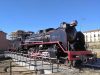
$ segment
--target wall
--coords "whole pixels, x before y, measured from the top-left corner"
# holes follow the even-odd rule
[[[6,33],[2,31],[0,31],[0,50],[7,50],[11,45],[10,41],[6,39]]]

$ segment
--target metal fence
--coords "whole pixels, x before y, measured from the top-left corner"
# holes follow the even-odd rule
[[[57,63],[59,61],[55,58],[49,58],[44,60],[42,57],[39,57],[39,58],[37,57],[34,58],[29,56],[26,54],[19,53],[13,52],[5,52],[5,58],[10,57],[13,59],[5,60],[0,61],[0,75],[35,75],[44,74],[48,74],[56,72],[60,71],[59,70],[59,63]],[[56,63],[54,63],[52,62],[54,61],[56,60]],[[42,59],[38,59],[40,58],[41,58]]]
[[[0,75],[31,75],[35,74],[35,70],[30,70],[26,68],[24,67],[26,66],[22,66],[17,63],[20,63],[22,61],[14,61],[11,59],[7,60],[9,59],[5,60],[4,60],[0,62]]]

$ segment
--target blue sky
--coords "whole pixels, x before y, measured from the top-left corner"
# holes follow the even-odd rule
[[[100,0],[0,0],[0,30],[2,30],[9,34],[10,33],[17,30],[35,31],[35,32],[41,29],[43,29],[51,27],[56,28],[58,27],[60,23],[64,21],[69,23],[73,20],[77,20],[78,22],[78,24],[77,29],[82,31],[93,30],[91,29],[96,29],[100,28]]]

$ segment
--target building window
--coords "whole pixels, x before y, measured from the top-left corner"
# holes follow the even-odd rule
[[[98,41],[100,41],[100,34],[98,34]]]
[[[92,42],[92,35],[90,35],[90,42]]]
[[[96,35],[94,33],[94,37],[96,37]]]
[[[98,34],[98,37],[100,37],[100,34]]]

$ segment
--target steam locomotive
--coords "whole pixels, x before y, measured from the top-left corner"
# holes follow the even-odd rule
[[[78,31],[77,31],[75,27],[77,26],[77,21],[73,21],[71,24],[64,22],[63,22],[59,25],[61,26],[56,29],[52,28],[44,29],[46,30],[41,30],[37,33],[32,35],[27,39],[23,42],[22,42],[20,47],[19,50],[20,51],[24,51],[33,53],[33,55],[36,53],[40,52],[40,54],[43,54],[43,52],[47,52],[49,57],[52,58],[56,58],[60,61],[63,61],[64,60],[63,64],[64,63],[69,63],[67,62],[71,61],[71,63],[79,61],[81,62],[85,61],[86,63],[88,59],[89,61],[89,58],[93,57],[93,55],[91,51],[87,51],[85,47],[85,41],[84,34],[82,32]],[[45,53],[44,56],[46,57],[48,56],[45,56]]]
[[[49,42],[58,41],[62,43],[65,49],[66,48],[70,48],[68,49],[76,51],[79,50],[85,50],[85,42],[83,33],[81,32],[76,31],[75,25],[73,26],[69,26],[71,25],[66,23],[66,22],[62,22],[64,23],[61,23],[60,27],[56,29],[52,28],[44,29],[46,30],[41,30],[36,34],[34,34],[24,41],[26,42],[24,43],[31,42],[29,43],[34,42]]]

